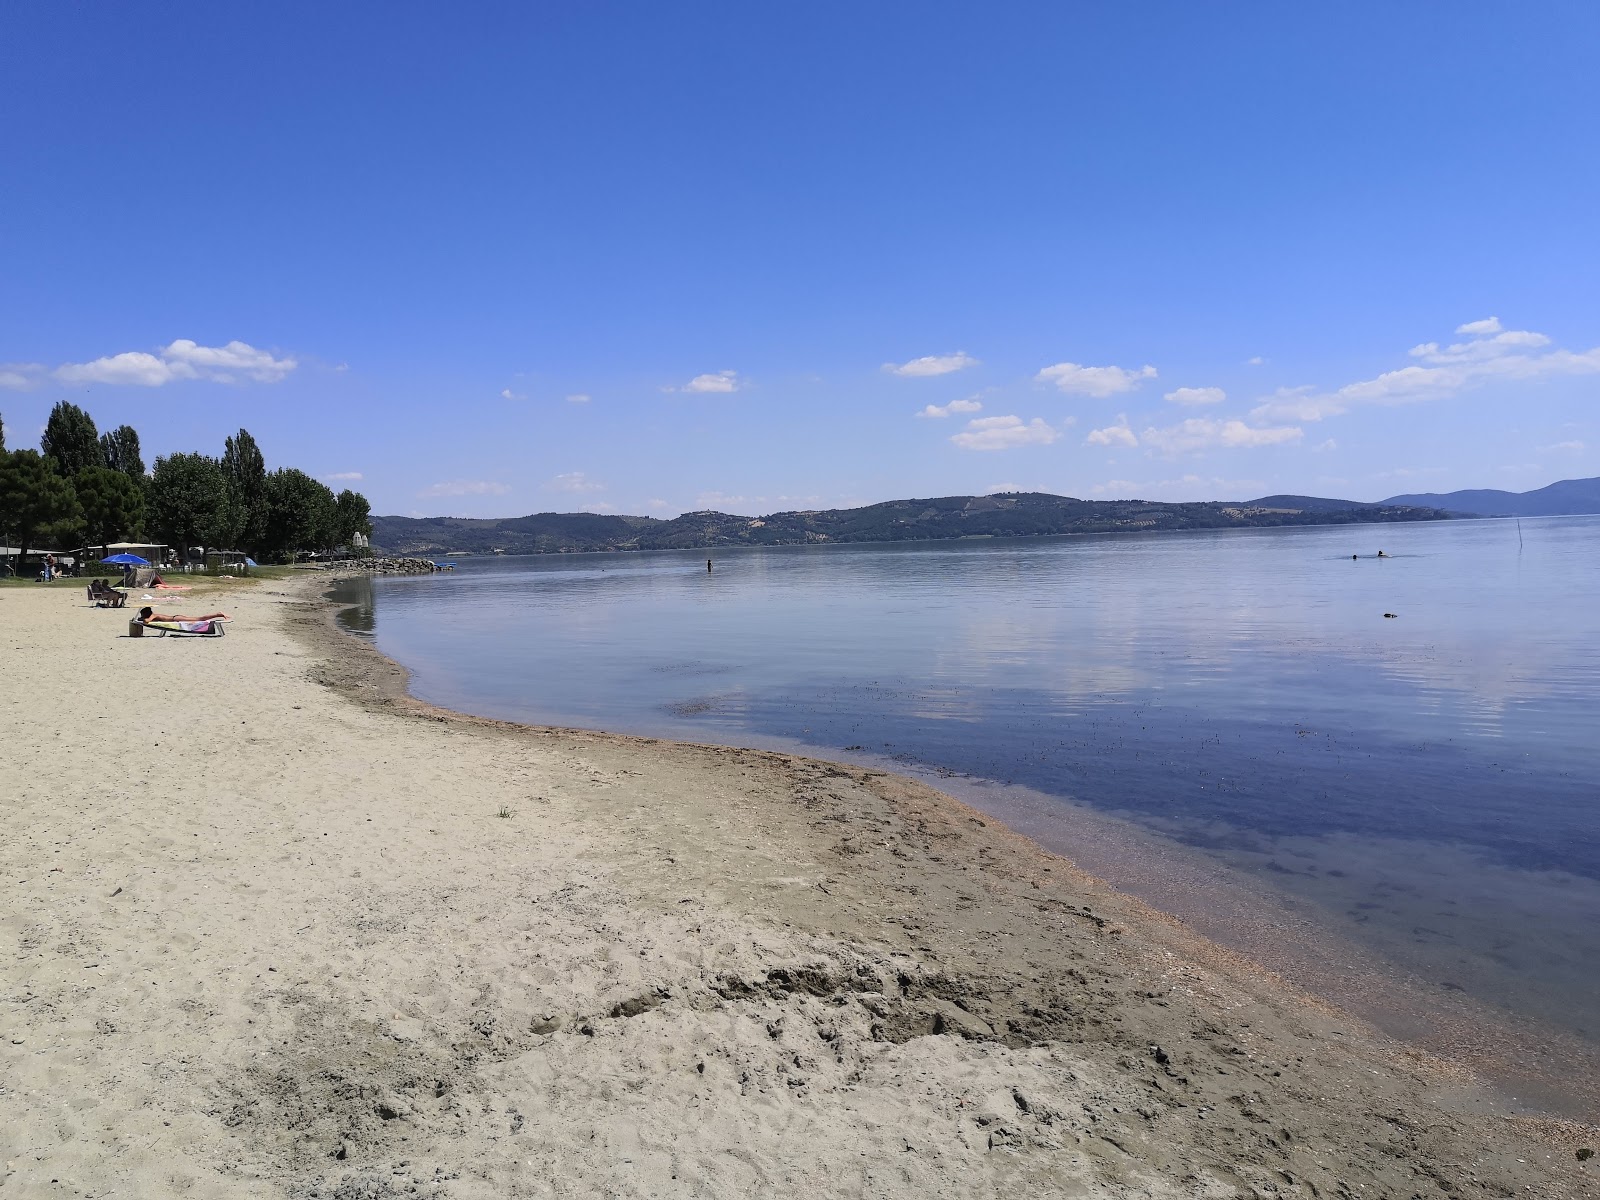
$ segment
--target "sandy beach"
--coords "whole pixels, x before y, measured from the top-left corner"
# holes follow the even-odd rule
[[[889,774],[784,755],[519,726],[445,713],[406,698],[401,669],[334,627],[314,577],[184,592],[182,604],[236,615],[225,639],[126,639],[126,613],[86,608],[81,590],[0,589],[5,635],[0,737],[8,759],[0,918],[0,1196],[371,1197],[1233,1197],[1586,1197],[1600,1192],[1600,1137],[1574,1123],[1511,1118],[1467,1070],[1403,1048],[925,785]]]

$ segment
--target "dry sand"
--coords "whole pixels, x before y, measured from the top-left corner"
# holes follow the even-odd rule
[[[301,580],[237,589],[220,602],[239,617],[223,640],[124,639],[125,614],[86,608],[80,591],[0,589],[5,838],[0,853],[0,1196],[364,1197],[1593,1196],[1597,1190],[1593,1129],[1504,1118],[1469,1075],[1398,1047],[933,790],[892,775],[782,755],[514,726],[445,714],[405,698],[400,670],[329,625],[327,608]]]

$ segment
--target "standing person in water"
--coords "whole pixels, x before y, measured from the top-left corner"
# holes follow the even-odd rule
[[[708,557],[707,564],[707,569],[708,573],[712,573],[713,567],[712,560]]]

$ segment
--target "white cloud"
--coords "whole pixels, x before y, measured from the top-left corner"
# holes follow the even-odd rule
[[[1585,450],[1586,444],[1579,440],[1568,440],[1539,448],[1543,452],[1581,452]]]
[[[275,358],[269,353],[239,341],[232,341],[221,347],[204,347],[188,339],[177,339],[156,354],[140,351],[125,352],[80,364],[63,364],[52,373],[59,381],[67,383],[94,383],[154,387],[181,380],[204,380],[231,384],[241,375],[260,382],[278,382],[298,365],[293,357]]]
[[[945,419],[952,414],[974,413],[982,410],[983,404],[974,398],[953,400],[942,406],[928,405],[914,415],[920,418]]]
[[[1158,373],[1153,366],[1147,365],[1137,370],[1115,366],[1085,366],[1068,361],[1041,369],[1034,378],[1040,382],[1053,382],[1058,389],[1064,393],[1103,398],[1133,390],[1146,380],[1156,378]]]
[[[1410,355],[1431,363],[1444,364],[1481,361],[1501,356],[1519,349],[1537,349],[1550,344],[1550,339],[1545,335],[1531,331],[1504,331],[1491,336],[1442,348],[1435,342],[1425,343],[1412,348]]]
[[[53,373],[58,380],[68,383],[99,383],[117,385],[160,386],[176,379],[193,378],[192,369],[184,368],[180,363],[178,369],[155,355],[145,352],[126,352],[80,364],[63,364]]]
[[[1013,415],[971,419],[965,431],[951,436],[950,441],[962,449],[981,451],[996,451],[1030,445],[1048,445],[1060,438],[1060,433],[1040,418],[1024,423],[1020,417]]]
[[[421,498],[475,495],[504,495],[510,491],[509,485],[492,481],[468,481],[458,480],[437,483],[429,486],[416,494]]]
[[[739,390],[741,383],[736,370],[726,370],[718,372],[698,375],[680,388],[668,387],[662,390],[669,392],[679,391],[693,393],[731,393]]]
[[[978,365],[980,361],[961,350],[952,354],[919,357],[902,364],[886,363],[882,365],[884,370],[901,377],[931,377],[943,375]]]
[[[987,485],[980,494],[987,495],[1022,492],[1026,490],[1022,485],[1012,482]]]
[[[1338,442],[1334,439],[1330,438],[1325,440],[1312,448],[1314,452],[1330,452],[1338,449]]]
[[[332,473],[324,476],[324,479],[332,481],[361,481],[364,477],[362,472],[355,471]]]
[[[1091,431],[1085,441],[1086,445],[1110,447],[1117,446],[1132,448],[1138,446],[1138,440],[1129,426],[1127,416],[1119,415],[1118,422],[1111,426]]]
[[[588,502],[581,506],[578,511],[597,514],[610,514],[618,511],[617,505],[606,502]]]
[[[194,371],[198,377],[231,383],[234,371],[260,382],[278,382],[298,365],[295,359],[287,357],[278,360],[268,352],[236,340],[221,347],[200,346],[190,339],[177,339],[162,351],[162,357],[175,366],[181,363]]]
[[[591,479],[582,470],[559,474],[546,482],[543,486],[545,490],[573,493],[585,493],[603,491],[607,488],[604,483]]]
[[[1475,340],[1444,346],[1430,342],[1414,347],[1409,354],[1432,365],[1403,367],[1320,394],[1310,387],[1279,391],[1252,410],[1251,416],[1259,420],[1315,421],[1342,414],[1361,404],[1393,405],[1448,398],[1477,385],[1497,380],[1528,381],[1546,377],[1600,373],[1600,346],[1582,353],[1560,349],[1546,350],[1552,340],[1542,333],[1502,329],[1496,317],[1459,326],[1458,331],[1473,336]]]
[[[587,394],[578,393],[576,394],[570,394],[565,397],[566,401],[571,404],[580,405],[591,403],[591,396]]]
[[[1169,456],[1215,449],[1257,448],[1299,441],[1303,436],[1303,430],[1294,426],[1265,428],[1248,426],[1243,421],[1191,418],[1175,425],[1160,429],[1148,427],[1142,434],[1143,444]]]
[[[2,363],[0,367],[0,388],[19,391],[32,389],[45,369],[42,364],[26,363]]]
[[[650,498],[645,503],[645,507],[656,511],[668,509],[670,506],[666,500],[658,498]]]
[[[1258,420],[1317,421],[1348,412],[1348,404],[1331,395],[1317,395],[1312,388],[1303,386],[1296,388],[1281,388],[1264,399],[1249,415]]]
[[[1222,388],[1216,387],[1195,388],[1191,387],[1183,387],[1164,394],[1164,399],[1173,403],[1186,406],[1195,406],[1219,404],[1225,401],[1226,393]]]
[[[1245,365],[1256,366],[1261,366],[1266,364],[1268,360],[1264,357],[1260,355],[1256,355],[1246,360]]]
[[[510,388],[503,389],[499,394],[502,399],[509,401],[518,401],[526,399],[525,395],[513,392]]]

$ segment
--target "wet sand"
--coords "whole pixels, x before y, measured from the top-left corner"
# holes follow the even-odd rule
[[[377,1196],[1442,1196],[1593,1195],[1595,1131],[1569,1122],[1514,1118],[1466,1069],[1406,1049],[928,786],[887,773],[787,755],[512,725],[437,711],[406,697],[402,670],[334,627],[312,579],[235,589],[219,602],[240,618],[223,640],[119,639],[126,620],[64,591],[0,589],[8,646],[0,728],[10,752],[0,997],[0,1195]]]

